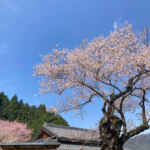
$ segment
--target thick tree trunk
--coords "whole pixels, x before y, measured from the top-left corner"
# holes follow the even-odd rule
[[[123,145],[118,142],[120,141],[114,138],[112,138],[108,141],[106,141],[106,140],[102,142],[100,146],[100,150],[123,150]]]
[[[120,142],[120,133],[122,125],[122,120],[121,122],[120,118],[116,117],[115,115],[111,115],[110,117],[109,115],[109,118],[105,116],[105,118],[104,116],[100,122],[99,126],[100,136],[100,146],[101,150],[123,150],[123,144],[124,143]]]

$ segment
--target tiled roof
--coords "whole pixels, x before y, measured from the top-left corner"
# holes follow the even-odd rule
[[[29,142],[15,142],[11,143],[13,142],[0,143],[0,146],[7,146],[5,145],[10,146],[8,145],[13,146],[30,146],[28,145],[33,146],[47,145],[60,145],[60,143],[56,141],[52,140],[47,140],[49,139],[43,141],[39,142],[41,141]]]
[[[100,150],[100,147],[98,146],[92,146],[78,145],[71,145],[65,144],[61,144],[58,149],[59,150],[82,150],[80,149],[87,150]]]
[[[56,139],[52,139],[51,137],[47,137],[49,138],[43,139],[42,138],[35,141],[35,143],[46,143],[44,144],[49,143],[58,143],[58,140]]]
[[[82,141],[82,143],[89,143],[94,142],[94,143],[99,141],[99,133],[95,130],[87,129],[72,127],[61,126],[48,123],[45,123],[43,126],[43,130],[47,131],[47,133],[52,135],[58,139],[63,141],[65,140],[70,142],[71,141],[73,142]]]

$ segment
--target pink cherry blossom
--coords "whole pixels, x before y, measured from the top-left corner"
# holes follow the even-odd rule
[[[20,123],[15,121],[13,122],[0,120],[0,142],[22,142],[30,140],[32,131],[29,129],[28,129],[26,124]]]
[[[150,46],[142,41],[144,40],[146,34],[139,35],[134,33],[132,29],[132,25],[128,24],[120,28],[116,27],[115,30],[105,37],[104,36],[100,36],[91,41],[87,42],[84,41],[81,47],[79,47],[72,49],[60,49],[56,48],[48,54],[43,57],[43,63],[36,65],[34,76],[41,76],[41,92],[51,92],[59,94],[64,94],[65,91],[70,91],[69,98],[64,99],[66,100],[61,99],[55,109],[53,106],[52,110],[60,112],[68,111],[72,109],[81,109],[85,105],[99,100],[103,102],[109,104],[111,101],[116,112],[119,113],[122,118],[126,115],[120,112],[125,112],[123,113],[140,111],[143,118],[141,121],[145,122],[145,119],[149,120],[149,114],[145,117],[148,111],[147,107],[149,102],[147,95],[148,95],[150,87]],[[146,113],[143,108],[146,108]]]

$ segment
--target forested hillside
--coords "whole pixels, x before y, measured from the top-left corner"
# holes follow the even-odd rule
[[[18,100],[18,98],[15,94],[10,100],[2,91],[0,94],[0,120],[6,120],[13,121],[15,120],[19,122],[25,123],[27,124],[29,128],[33,129],[33,137],[35,136],[37,132],[44,122],[46,122],[68,126],[68,123],[60,116],[50,112],[46,112],[46,108],[44,104],[43,106],[42,104],[38,107],[34,106],[30,106],[22,101],[23,100]]]

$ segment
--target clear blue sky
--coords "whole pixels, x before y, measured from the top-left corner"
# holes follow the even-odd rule
[[[122,23],[127,20],[129,23],[133,24],[134,30],[142,30],[145,25],[150,26],[150,0],[0,0],[0,90],[6,93],[10,97],[17,93],[18,98],[22,99],[32,105],[46,104],[47,107],[54,105],[58,97],[53,94],[37,96],[39,86],[38,79],[32,76],[33,72],[33,67],[42,61],[40,55],[49,53],[51,49],[55,48],[58,43],[60,47],[73,48],[80,45],[81,41],[86,38],[91,39],[100,34],[108,34],[113,28],[113,23],[116,22]],[[88,106],[88,114],[86,114],[83,120],[80,119],[71,114],[67,114],[63,115],[70,125],[85,128],[93,127],[101,115],[100,113],[100,106],[96,104],[94,105]]]

